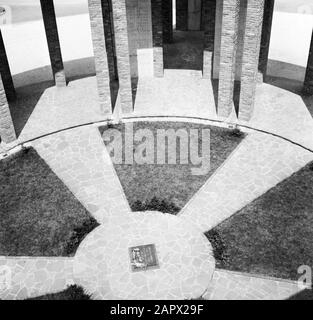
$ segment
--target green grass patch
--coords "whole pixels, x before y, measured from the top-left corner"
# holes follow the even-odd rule
[[[124,153],[122,164],[113,164],[118,175],[127,198],[133,211],[155,210],[175,214],[179,212],[183,207],[215,171],[228,157],[241,142],[245,135],[232,130],[212,126],[186,123],[162,122],[137,122],[132,125],[134,133],[140,129],[148,129],[153,133],[154,139],[154,159],[157,159],[157,129],[174,129],[175,131],[179,129],[201,129],[210,129],[210,162],[211,166],[209,171],[203,175],[193,175],[191,169],[195,167],[190,160],[188,164],[180,164],[179,142],[176,147],[177,160],[175,164],[157,164],[156,161],[152,164],[139,164],[135,162],[132,164],[126,164]],[[123,133],[125,129],[125,125],[121,124],[119,125],[111,125],[110,129],[117,129]],[[133,154],[143,141],[136,142],[135,140]],[[101,135],[108,128],[101,126],[100,131]],[[199,141],[199,146],[202,146],[202,138],[200,134]],[[201,147],[200,150],[200,155],[202,154]]]
[[[208,238],[212,240],[212,235],[217,235],[218,241],[212,243],[215,247],[217,262],[217,267],[226,269],[282,278],[298,281],[299,275],[297,271],[299,266],[307,265],[313,268],[313,162],[280,183],[212,230],[206,233]]]
[[[63,291],[56,293],[52,294],[48,294],[41,296],[33,298],[27,299],[28,300],[90,300],[90,296],[85,293],[83,288],[76,285],[72,285]]]
[[[311,289],[306,289],[288,298],[287,300],[313,300],[313,290]]]
[[[22,151],[1,161],[0,163],[0,255],[13,256],[70,256],[74,255],[78,246],[87,233],[94,229],[98,224],[81,204],[54,173],[34,149],[30,148]]]

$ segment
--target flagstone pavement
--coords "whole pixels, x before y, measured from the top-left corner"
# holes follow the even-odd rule
[[[52,132],[87,123],[104,120],[108,118],[101,113],[98,103],[97,85],[95,76],[74,81],[71,81],[66,88],[51,87],[45,90],[37,102],[36,106],[21,133],[19,137],[20,142],[29,140]]]
[[[151,300],[158,299],[188,299],[200,296],[204,293],[210,282],[215,268],[215,262],[212,252],[212,247],[203,234],[194,226],[181,220],[175,216],[158,212],[137,212],[125,216],[125,220],[119,224],[108,223],[101,226],[88,235],[79,248],[74,261],[74,276],[75,282],[82,286],[96,299],[136,299],[140,300],[147,299]],[[130,266],[130,259],[129,248],[149,244],[155,244],[159,267],[151,270],[132,272]]]
[[[211,246],[201,233],[212,228],[281,181],[291,175],[313,159],[312,153],[296,144],[313,149],[312,118],[301,99],[297,96],[276,87],[263,84],[258,87],[254,116],[246,125],[279,135],[296,143],[268,134],[250,130],[248,135],[226,161],[194,196],[177,217],[166,215],[146,213],[132,213],[97,127],[93,125],[86,125],[45,136],[30,142],[39,154],[76,197],[101,224],[82,243],[73,259],[18,257],[0,257],[0,276],[10,273],[11,287],[4,290],[0,280],[0,299],[19,299],[62,290],[69,284],[80,283],[95,298],[168,298],[183,299],[196,298],[200,295],[207,299],[285,299],[301,290],[296,283],[214,269]],[[166,71],[164,79],[142,78],[139,82],[133,117],[158,116],[195,117],[217,120],[214,104],[214,91],[209,81],[200,78],[196,71]],[[71,82],[67,88],[60,89],[52,88],[45,91],[20,136],[19,143],[40,135],[87,123],[106,120],[97,110],[96,80],[92,77]],[[131,274],[129,270],[128,247],[146,242],[156,243],[160,261],[160,269]],[[92,289],[96,282],[103,285]],[[176,259],[169,257],[176,251]],[[228,118],[228,122],[241,123]],[[57,273],[55,265],[59,265]]]
[[[95,298],[145,298],[158,299],[164,298],[179,299],[197,298],[205,292],[204,297],[210,299],[249,298],[280,299],[301,290],[295,284],[278,279],[257,281],[255,277],[247,282],[247,275],[238,276],[215,269],[210,245],[202,233],[235,212],[240,207],[283,179],[313,158],[311,153],[280,139],[259,133],[250,133],[224,165],[195,196],[178,217],[154,213],[131,213],[120,183],[96,126],[91,125],[66,131],[36,140],[31,144],[80,201],[102,225],[98,228],[83,241],[74,258],[66,260],[68,265],[65,274],[60,267],[58,275],[50,276],[49,269],[44,264],[50,265],[55,259],[49,258],[37,263],[35,258],[26,257],[18,258],[9,258],[1,257],[1,265],[11,264],[13,272],[11,289],[1,293],[0,298],[12,298],[19,299],[40,294],[59,291],[71,282],[81,284]],[[128,252],[128,247],[156,242],[161,269],[151,270],[141,273],[131,273]],[[217,192],[222,192],[226,203],[224,208]],[[232,193],[234,186],[233,179],[237,179],[238,188]],[[208,209],[206,197],[213,203]],[[217,185],[212,196],[212,184]],[[246,192],[247,201],[242,194]],[[267,285],[274,282],[275,286]],[[21,264],[27,265],[24,269]]]
[[[282,300],[287,299],[305,289],[298,286],[297,282],[251,275],[242,273],[223,270],[218,269],[214,273],[213,278],[203,297],[208,300]]]
[[[277,184],[313,160],[313,153],[291,143],[270,135],[255,132],[249,134],[225,162],[209,179],[197,193],[186,205],[179,214],[181,218],[185,219],[198,225],[201,230],[205,232],[211,229]]]
[[[93,126],[87,126],[61,132],[33,142],[33,146],[54,172],[72,192],[76,197],[97,220],[99,223],[103,223],[110,219],[115,219],[122,213],[131,211],[119,180],[114,170],[110,157],[105,148],[100,134],[98,128]]]

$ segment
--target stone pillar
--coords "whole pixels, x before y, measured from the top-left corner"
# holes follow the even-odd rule
[[[8,143],[13,142],[16,138],[15,130],[13,124],[9,107],[1,75],[0,78],[0,138],[2,142]]]
[[[242,65],[242,60],[244,48],[244,41],[246,24],[247,12],[247,4],[249,0],[240,0],[240,6],[239,17],[238,28],[237,45],[236,58],[235,81],[239,81],[239,83],[241,79]]]
[[[236,58],[238,31],[238,26],[240,6],[240,0],[223,0],[223,12],[221,42],[220,64],[218,98],[218,115],[222,117],[228,117],[232,111],[233,105],[233,99],[234,83],[236,63]]]
[[[222,28],[223,8],[223,0],[216,0],[216,5],[215,26],[214,46],[213,61],[213,79],[218,79],[219,77],[220,54],[221,52],[221,40]]]
[[[184,31],[188,30],[188,0],[176,0],[176,30]]]
[[[303,89],[305,94],[312,95],[313,95],[313,33],[312,31],[312,36],[309,54],[306,72],[304,83],[304,87]]]
[[[203,77],[208,79],[212,77],[213,59],[214,49],[215,27],[216,5],[216,0],[203,0],[202,8],[203,12],[203,18],[204,38],[204,42],[203,65]]]
[[[106,48],[108,65],[110,77],[110,81],[113,81],[118,79],[118,75],[116,63],[115,45],[114,38],[114,32],[112,12],[112,0],[102,0],[101,2],[102,6],[102,10],[104,30]]]
[[[123,114],[127,114],[133,112],[132,91],[131,85],[130,62],[129,52],[128,33],[127,21],[125,0],[113,0],[112,3],[114,25],[115,43],[116,48],[117,64],[119,83],[119,93],[121,106],[121,110]]]
[[[139,19],[138,24],[138,31],[137,29],[138,37],[137,41],[138,45],[139,50],[140,49],[145,48],[143,49],[151,48],[153,47],[152,34],[152,20],[151,13],[152,15],[151,8],[151,2],[152,1],[149,0],[145,1],[138,1],[138,15]]]
[[[139,9],[138,0],[127,0],[126,3],[127,18],[128,32],[129,53],[130,59],[130,64],[131,78],[138,78],[138,60],[137,51],[138,47],[139,29],[139,20],[140,18],[138,13]]]
[[[56,20],[53,0],[40,0],[43,19],[46,35],[49,52],[52,70],[54,79],[57,87],[61,87],[66,86],[66,80],[61,51]]]
[[[265,80],[267,71],[268,60],[270,44],[272,25],[272,23],[274,8],[275,0],[265,0],[264,9],[264,14],[262,30],[261,43],[259,62],[259,71],[263,79],[264,80]]]
[[[249,121],[252,115],[254,105],[258,71],[258,66],[260,51],[262,28],[264,9],[264,0],[248,0],[245,35],[244,36],[244,44],[242,60],[241,85],[239,109],[239,120]]]
[[[105,114],[111,114],[112,112],[111,96],[110,91],[110,77],[107,57],[105,36],[103,18],[101,0],[88,0],[89,12],[91,26],[91,30],[93,46],[94,54],[96,75],[98,88],[98,93],[100,106],[100,110]]]
[[[151,0],[152,22],[153,47],[153,53],[154,75],[156,77],[163,77],[164,72],[163,57],[163,34],[162,11],[162,4],[163,0]]]
[[[163,37],[164,43],[171,43],[173,39],[173,4],[172,0],[163,0],[162,8],[163,24]]]
[[[236,31],[236,36],[237,42],[236,46],[235,73],[235,81],[240,81],[241,77],[241,68],[242,62],[243,48],[245,29],[247,8],[247,4],[248,0],[240,0],[239,10],[238,27]],[[223,0],[217,0],[216,9],[216,16],[214,48],[213,75],[213,79],[219,79],[220,58],[221,50],[221,35],[222,31],[223,9]]]
[[[10,69],[8,61],[4,43],[1,31],[0,29],[0,73],[2,77],[2,80],[6,95],[6,96],[9,101],[13,101],[16,97],[16,94],[14,86]]]

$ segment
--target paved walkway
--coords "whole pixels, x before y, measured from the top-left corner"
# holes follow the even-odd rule
[[[303,290],[298,286],[297,282],[288,281],[279,279],[252,276],[248,274],[223,270],[215,270],[212,281],[203,297],[208,300],[285,300]]]
[[[313,159],[312,154],[299,147],[268,135],[257,133],[250,133],[228,160],[204,186],[186,207],[180,217],[153,213],[131,213],[121,186],[97,128],[93,126],[87,126],[66,131],[34,141],[33,145],[40,155],[88,210],[94,215],[102,225],[85,238],[73,259],[56,258],[0,258],[0,265],[11,265],[13,284],[9,289],[0,293],[1,299],[23,299],[27,296],[33,296],[61,291],[69,284],[75,283],[83,286],[94,298],[109,299],[176,299],[197,298],[205,292],[205,299],[284,299],[301,290],[294,284],[276,279],[266,279],[217,270],[213,275],[214,265],[211,246],[202,233],[237,211],[241,207]],[[129,248],[135,246],[155,243],[161,268],[142,272],[130,272]]]
[[[119,180],[117,177],[110,158],[107,152],[97,127],[89,126],[74,129],[59,133],[33,142],[34,147],[55,173],[73,193],[76,197],[99,222],[105,222],[109,219],[115,219],[117,213],[129,212],[130,209]],[[116,221],[117,224],[122,221]]]
[[[201,71],[185,70],[173,70],[167,69],[164,74],[164,78],[154,78],[144,77],[139,80],[135,105],[134,112],[131,116],[169,116],[207,118],[213,120],[219,120],[216,111],[216,93],[211,81],[201,78]],[[290,140],[312,150],[313,150],[313,120],[309,110],[309,106],[308,101],[303,99],[298,95],[280,88],[266,84],[262,84],[257,87],[256,99],[253,116],[249,122],[241,122],[237,120],[233,112],[226,122],[242,124],[257,129],[272,133]]]
[[[233,153],[226,161],[205,184],[181,211],[180,217],[197,224],[203,232],[208,231],[227,218],[261,195],[281,181],[288,177],[309,162],[313,160],[313,153],[283,140],[269,135],[258,133],[250,133],[241,143]]]
[[[45,257],[0,257],[0,300],[20,300],[24,299],[62,291],[69,285],[73,284],[73,258],[53,257],[49,258]]]
[[[300,96],[279,88],[266,84],[257,87],[256,100],[253,117],[249,122],[248,125],[254,128],[277,134],[301,145],[313,150],[313,120],[311,115],[303,100]]]
[[[210,282],[215,266],[211,245],[200,231],[191,224],[183,221],[175,216],[156,212],[131,213],[118,224],[109,221],[90,233],[80,246],[75,256],[74,269],[75,282],[82,286],[96,299],[184,299],[197,298],[204,293]],[[131,272],[130,257],[129,248],[149,244],[155,244],[159,268],[143,271]]]
[[[46,89],[38,101],[35,108],[27,122],[19,138],[19,141],[25,141],[45,134],[74,126],[91,122],[105,120],[106,118],[100,111],[98,99],[96,79],[95,77],[91,77],[70,82],[66,88],[59,88],[53,87]]]
[[[135,107],[133,116],[182,116],[193,117],[216,118],[216,113],[213,90],[210,80],[202,78],[202,72],[190,70],[174,70],[166,69],[164,72],[164,78],[145,78],[139,79]]]
[[[66,278],[84,286],[96,298],[139,298],[164,299],[195,298],[207,288],[213,271],[210,245],[200,232],[207,231],[298,170],[313,159],[313,154],[291,143],[270,135],[252,131],[220,169],[213,175],[186,206],[178,217],[161,216],[149,214],[132,214],[97,127],[85,126],[61,132],[36,140],[32,144],[39,154],[79,200],[102,225],[90,234],[80,247],[75,258],[73,275],[68,265]],[[210,81],[202,79],[198,71],[166,70],[164,79],[143,77],[139,80],[134,116],[174,116],[216,118],[213,89]],[[104,120],[98,109],[95,77],[72,82],[64,89],[49,88],[44,92],[18,140],[23,141],[43,134],[88,122]],[[312,148],[312,119],[303,102],[299,97],[281,89],[263,84],[258,89],[255,113],[249,125],[281,135],[307,147]],[[285,298],[297,292],[295,287],[279,280],[265,280],[218,270],[214,273],[213,280],[206,294],[206,298],[214,299],[253,298]],[[40,294],[63,289],[66,284],[62,272],[60,277],[48,275],[47,270],[31,258],[15,259],[3,259],[3,264],[12,263],[14,284],[12,291],[6,292],[4,298],[23,298],[27,295]],[[128,250],[131,246],[148,244],[156,242],[162,268],[144,273],[130,273]],[[19,267],[22,262],[27,268]],[[162,283],[162,289],[156,285]]]
[[[186,70],[168,70],[164,74],[164,78],[152,78],[148,76],[144,76],[139,79],[134,110],[132,117],[151,116],[168,116],[204,118],[214,120],[219,120],[216,113],[216,96],[211,81],[207,79],[202,79],[200,71]],[[108,118],[100,112],[98,105],[97,88],[95,76],[70,82],[67,88],[59,88],[51,87],[43,92],[19,137],[20,142],[45,134],[70,127],[92,122],[102,121]],[[253,128],[276,134],[313,150],[313,120],[307,106],[308,102],[298,95],[268,84],[258,85],[253,117],[248,123],[244,122],[243,124]],[[233,114],[227,120],[228,122],[241,124]],[[119,115],[118,100],[115,110],[115,117]]]

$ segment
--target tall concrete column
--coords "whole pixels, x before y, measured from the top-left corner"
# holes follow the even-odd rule
[[[112,0],[102,0],[101,2],[102,6],[102,10],[104,30],[106,48],[108,65],[110,77],[110,81],[112,81],[117,80],[118,76],[117,70],[116,59],[115,49],[114,34],[113,20],[112,11]]]
[[[219,77],[220,58],[221,48],[221,39],[222,29],[223,9],[223,0],[216,0],[216,4],[215,25],[215,30],[214,43],[213,64],[213,79],[218,79]]]
[[[176,30],[184,31],[188,30],[188,0],[176,0]]]
[[[258,66],[260,51],[262,28],[264,9],[264,0],[248,0],[246,23],[242,61],[241,84],[239,112],[239,120],[249,121],[252,115],[253,111],[257,81]]]
[[[172,0],[163,0],[162,8],[163,24],[163,37],[164,43],[171,43],[173,39],[173,4]]]
[[[214,50],[215,28],[216,6],[216,0],[203,0],[202,6],[203,14],[204,41],[203,65],[203,77],[208,79],[212,77],[213,60]]]
[[[274,8],[275,0],[265,0],[264,7],[264,15],[262,29],[261,44],[259,62],[259,72],[260,72],[263,79],[264,80],[265,80],[267,72],[268,59],[269,53],[271,34],[272,27],[272,23]]]
[[[238,32],[237,43],[236,62],[235,77],[235,81],[240,81],[241,79],[242,65],[242,60],[244,48],[245,27],[246,27],[247,8],[247,4],[249,0],[240,0],[240,9],[239,13]]]
[[[138,0],[127,0],[126,3],[127,18],[128,32],[129,53],[130,59],[130,64],[131,78],[138,78],[138,55],[137,51],[139,46],[138,44],[139,34],[139,9]]]
[[[221,38],[220,61],[219,81],[218,98],[218,115],[222,117],[228,117],[232,111],[233,105],[233,99],[234,83],[236,64],[236,58],[238,34],[238,26],[240,7],[240,0],[223,0],[223,12],[222,25]]]
[[[53,0],[40,0],[43,19],[46,35],[49,52],[52,70],[54,79],[57,87],[61,87],[66,86],[66,80],[61,51],[56,20]]]
[[[153,47],[152,34],[152,25],[151,18],[152,20],[151,14],[152,16],[151,7],[151,1],[147,0],[149,1],[138,1],[138,17],[139,15],[137,34],[138,32],[138,38],[137,40],[139,49],[144,49],[151,48]]]
[[[15,130],[13,124],[9,107],[1,75],[0,78],[0,138],[2,142],[8,143],[13,142],[16,138]]]
[[[164,72],[163,51],[163,34],[162,11],[162,4],[163,0],[151,0],[152,22],[153,49],[153,53],[154,75],[156,77],[163,77]]]
[[[105,36],[102,9],[101,0],[88,0],[89,12],[92,38],[94,54],[96,74],[98,89],[98,93],[100,106],[100,110],[105,114],[111,114],[112,110],[110,88],[110,77],[108,65]]]
[[[309,95],[313,95],[313,33],[312,31],[312,36],[309,54],[306,72],[304,83],[304,93]]]
[[[132,92],[131,83],[130,63],[129,50],[128,35],[128,31],[125,0],[113,0],[112,3],[114,25],[115,43],[117,60],[117,64],[119,83],[119,93],[121,106],[121,110],[123,114],[127,114],[133,112]]]
[[[14,100],[16,98],[16,94],[14,86],[10,69],[8,61],[4,43],[1,31],[0,29],[0,73],[2,77],[3,84],[5,91],[7,99],[10,101]]]

